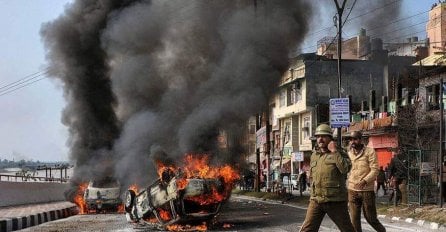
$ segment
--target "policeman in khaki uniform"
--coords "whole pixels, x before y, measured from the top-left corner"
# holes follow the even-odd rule
[[[325,124],[321,124],[316,129],[315,134],[317,141],[317,146],[311,155],[310,168],[310,175],[311,183],[310,188],[311,192],[310,199],[305,219],[300,231],[318,231],[325,214],[328,215],[341,231],[346,232],[354,232],[354,228],[350,220],[347,203],[347,197],[346,176],[351,168],[351,163],[347,154],[340,149],[337,149],[332,137],[331,128]]]
[[[362,142],[362,133],[359,131],[355,131],[351,133],[351,138],[350,147],[348,151],[348,154],[352,163],[352,169],[349,175],[348,182],[348,197],[351,220],[356,232],[362,232],[361,223],[361,210],[362,208],[366,220],[376,231],[381,232],[387,231],[377,218],[377,215],[375,199],[374,184],[379,171],[377,158],[374,148],[366,147]]]

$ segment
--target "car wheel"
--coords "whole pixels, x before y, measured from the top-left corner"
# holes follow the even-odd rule
[[[135,191],[131,190],[127,190],[125,198],[125,202],[124,204],[125,210],[126,212],[131,214],[131,212],[134,200],[136,195]]]

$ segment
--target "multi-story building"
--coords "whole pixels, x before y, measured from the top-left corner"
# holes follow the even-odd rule
[[[400,106],[409,106],[425,104],[424,110],[435,109],[439,97],[433,93],[439,92],[437,87],[427,85],[433,77],[422,80],[422,88],[418,83],[421,68],[410,66],[418,61],[421,66],[430,62],[444,60],[445,44],[439,43],[446,40],[446,33],[441,32],[446,25],[446,3],[442,2],[433,6],[429,16],[427,27],[428,40],[419,40],[415,36],[403,43],[384,44],[380,39],[367,36],[365,30],[361,30],[358,36],[343,41],[342,59],[342,75],[341,98],[351,95],[353,116],[352,124],[347,130],[362,130],[368,139],[368,146],[376,149],[380,166],[386,166],[392,157],[395,150],[401,145],[402,133],[398,133],[398,121],[395,116]],[[317,124],[329,121],[328,103],[330,98],[336,98],[338,94],[337,59],[337,44],[334,37],[326,37],[318,42],[318,48],[317,53],[302,54],[291,60],[289,70],[284,73],[279,86],[279,90],[272,100],[270,114],[271,131],[270,135],[271,145],[271,159],[269,163],[266,156],[261,158],[262,168],[267,168],[268,163],[271,167],[272,179],[277,179],[279,174],[288,173],[297,173],[299,169],[308,170],[309,157],[313,146],[311,139]],[[293,154],[303,154],[303,162],[292,161]],[[420,63],[427,54],[431,55]]]
[[[445,30],[446,24],[446,4],[443,0],[439,3],[433,5],[429,13],[429,18],[428,22],[426,26],[426,30],[429,42],[429,56],[433,55],[438,52],[444,52],[446,45],[446,34]]]
[[[275,145],[272,152],[273,162],[272,170],[276,170],[274,178],[278,177],[278,173],[285,174],[296,173],[300,169],[309,170],[309,159],[312,149],[311,137],[316,126],[320,123],[329,121],[328,103],[330,98],[336,98],[338,93],[337,60],[331,59],[313,54],[303,54],[291,60],[290,68],[282,77],[279,91],[275,97],[275,106],[273,110],[274,120],[272,129],[275,140]],[[379,97],[384,94],[383,70],[382,65],[368,60],[343,60],[342,90],[341,97],[351,95],[353,108],[358,109],[362,100],[369,99],[369,93],[372,88]],[[303,154],[304,160],[300,162],[291,161],[292,153]],[[280,168],[280,157],[282,157],[282,168]]]
[[[354,60],[358,59],[365,60],[367,56],[370,52],[370,37],[366,35],[366,29],[361,28],[359,35],[342,41],[342,59]],[[337,37],[332,37],[328,36],[318,41],[317,46],[317,55],[326,56],[333,59],[337,59],[338,55],[337,54]]]

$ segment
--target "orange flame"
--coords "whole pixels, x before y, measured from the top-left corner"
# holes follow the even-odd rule
[[[187,200],[195,202],[199,204],[200,205],[208,205],[218,203],[223,201],[227,197],[224,195],[219,193],[216,189],[212,189],[212,194],[208,195],[204,195],[191,197],[184,198]]]
[[[219,192],[215,189],[213,189],[211,194],[204,195],[196,197],[189,197],[187,200],[193,201],[201,205],[207,205],[221,202],[227,198],[234,184],[240,177],[237,171],[232,167],[228,165],[220,166],[209,166],[209,155],[201,154],[186,154],[184,158],[184,167],[180,168],[176,168],[173,166],[167,166],[160,162],[157,162],[158,172],[159,177],[162,178],[163,173],[169,172],[177,175],[176,185],[179,190],[186,188],[189,179],[193,178],[216,179],[222,180],[224,187],[224,192]]]
[[[184,178],[180,178],[182,179],[178,179],[176,185],[177,183],[177,188],[180,190],[184,189],[187,185],[188,184],[188,180]]]
[[[74,200],[74,203],[78,206],[79,210],[79,214],[86,214],[87,212],[87,208],[86,203],[84,199],[84,193],[88,186],[88,183],[81,183],[78,187],[76,194],[73,200]]]
[[[176,169],[176,167],[172,166],[168,166],[163,164],[163,163],[159,161],[155,162],[157,163],[158,176],[161,178],[162,177],[162,173],[166,171],[170,171],[169,170],[174,173]]]
[[[187,154],[184,161],[185,165],[183,172],[184,172],[185,178],[218,178],[222,177],[227,184],[232,184],[239,178],[239,174],[233,168],[228,165],[221,167],[213,167],[209,166],[209,155],[197,155],[195,156],[191,154]]]
[[[132,190],[136,193],[134,194],[138,194],[138,189],[139,189],[137,185],[135,184],[133,184],[128,187],[129,190]]]
[[[146,221],[150,223],[154,223],[152,224],[158,223],[158,220],[154,217],[150,217],[152,218],[143,219]]]
[[[125,213],[125,211],[124,204],[120,204],[119,206],[118,204],[117,211],[119,213]]]
[[[206,223],[201,224],[203,225],[194,225],[196,226],[188,225],[181,225],[177,224],[169,225],[166,227],[168,231],[207,231],[207,227]]]
[[[159,211],[160,218],[164,221],[167,221],[171,219],[170,213],[168,211],[161,209]]]

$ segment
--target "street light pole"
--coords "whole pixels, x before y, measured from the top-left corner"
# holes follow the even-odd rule
[[[338,59],[337,63],[338,71],[338,98],[342,97],[341,96],[341,60],[342,48],[341,50],[342,42],[342,16],[344,9],[347,0],[344,0],[341,7],[340,6],[338,2],[338,0],[334,0],[337,9],[338,17],[337,23],[338,27],[338,40],[337,51]],[[337,129],[337,146],[341,148],[342,140],[341,131],[341,127],[340,127],[338,128]]]
[[[445,189],[443,189],[443,178],[443,174],[444,170],[443,170],[444,154],[444,115],[443,94],[444,93],[443,86],[443,78],[441,78],[440,81],[440,153],[440,157],[439,163],[440,161],[439,170],[439,184],[440,182],[439,189],[439,203],[441,209],[443,206],[443,191],[445,191]]]

